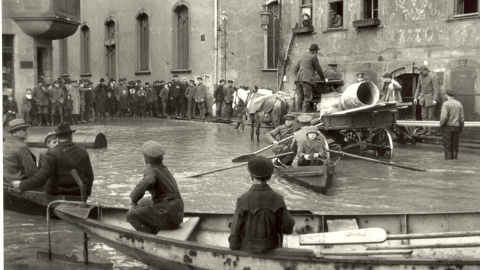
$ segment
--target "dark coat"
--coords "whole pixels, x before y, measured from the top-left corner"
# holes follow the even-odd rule
[[[3,143],[3,183],[4,187],[10,185],[13,181],[22,180],[26,179],[33,176],[37,172],[36,159],[25,142],[19,138],[11,136],[7,136],[6,140]]]
[[[323,142],[318,139],[316,139],[312,141],[308,139],[299,144],[298,143],[298,148],[297,155],[299,158],[304,156],[305,155],[309,155],[313,157],[314,154],[317,153],[322,157],[325,157],[326,152],[325,149]]]
[[[430,73],[425,76],[419,75],[418,80],[416,91],[414,97],[416,100],[418,97],[419,101],[418,104],[422,106],[429,107],[434,105],[433,101],[439,102],[439,98],[440,88],[438,78]]]
[[[241,249],[254,253],[266,252],[281,246],[282,234],[284,233],[288,234],[292,233],[295,222],[288,212],[283,196],[272,190],[268,184],[254,184],[248,191],[238,198],[231,228],[231,234],[229,238],[230,248],[234,250]]]
[[[110,97],[107,97],[106,102],[106,110],[107,112],[111,112],[115,109],[115,105],[116,101],[114,96],[113,95],[109,98]]]
[[[224,98],[225,103],[231,103],[233,100],[233,95],[235,94],[236,90],[235,88],[228,86],[226,88],[225,86],[223,90]]]
[[[95,111],[95,112],[100,113],[104,113],[105,111],[105,104],[107,96],[107,87],[106,85],[98,84],[95,88],[96,101],[95,106],[96,106]]]
[[[166,166],[162,164],[155,164],[147,168],[144,172],[143,179],[136,186],[130,195],[130,198],[133,203],[138,203],[144,196],[146,191],[149,191],[152,200],[154,207],[146,206],[142,206],[141,204],[127,215],[134,215],[147,216],[149,220],[149,223],[156,225],[157,229],[166,229],[174,227],[183,222],[184,210],[184,204],[182,199],[175,179]]]
[[[48,106],[49,104],[49,97],[48,93],[45,89],[45,88],[37,86],[38,87],[34,87],[32,93],[32,97],[36,103],[37,106]]]
[[[91,195],[94,178],[93,172],[88,153],[84,148],[78,146],[69,140],[60,142],[56,147],[48,151],[45,160],[40,170],[32,177],[27,180],[21,181],[20,185],[20,189],[22,192],[34,189],[43,185],[47,182],[48,179],[51,179],[51,189],[47,191],[52,194],[81,195],[80,190],[74,179],[70,174],[71,169],[75,169],[80,177],[86,188],[87,197]]]
[[[172,85],[170,89],[170,97],[172,97],[176,98],[181,97],[182,93],[184,90],[182,92],[182,85],[179,81],[175,82],[172,81]]]
[[[199,83],[196,87],[194,97],[197,103],[198,102],[205,102],[207,97],[207,90],[206,86],[202,83]]]
[[[320,77],[322,81],[326,81],[321,67],[318,60],[317,55],[309,52],[300,57],[297,63],[294,67],[294,72],[296,77],[295,82],[306,82],[314,86],[316,85],[315,70]]]
[[[223,102],[224,96],[224,87],[221,85],[219,85],[215,88],[213,96],[216,102]]]
[[[123,93],[120,97],[119,102],[119,109],[124,110],[128,109],[129,105],[128,95],[123,95]]]
[[[66,99],[68,100],[65,100],[64,104],[64,108],[68,110],[72,110],[73,108],[73,101],[70,99]]]
[[[143,95],[139,95],[141,96],[138,96],[138,106],[141,107],[146,107],[147,103],[147,96]]]

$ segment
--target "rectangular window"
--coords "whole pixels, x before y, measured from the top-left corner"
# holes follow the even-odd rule
[[[149,69],[149,24],[148,17],[146,14],[142,14],[136,19],[138,20],[139,32],[139,46],[138,44],[139,52],[139,61],[140,71],[148,71]]]
[[[266,69],[277,69],[279,50],[280,25],[279,18],[279,7],[278,2],[273,2],[266,7],[266,9],[272,12],[267,32],[266,41],[267,45],[266,52]]]
[[[328,25],[329,28],[342,28],[343,26],[343,1],[338,1],[330,0],[329,6],[330,6],[329,12]]]
[[[90,64],[90,32],[88,27],[86,26],[85,26],[81,28],[81,73],[83,74],[87,74],[91,73]]]
[[[176,65],[177,69],[189,69],[189,9],[185,6],[180,6],[175,12],[176,17],[177,16],[176,21],[177,25],[176,26],[177,38],[176,42],[177,48],[177,61]]]
[[[312,26],[313,19],[312,16],[312,0],[301,0],[300,10],[301,20],[301,26],[305,27]]]
[[[456,7],[455,5],[456,10],[455,15],[461,15],[478,14],[479,6],[479,0],[456,0]]]
[[[13,49],[13,45],[14,35],[2,35],[2,72],[3,78],[2,91],[3,95],[14,95],[13,90],[14,86],[14,82]]]
[[[68,46],[67,39],[60,39],[60,73],[63,75],[68,75]]]
[[[378,18],[378,0],[364,0],[364,19],[367,19]]]

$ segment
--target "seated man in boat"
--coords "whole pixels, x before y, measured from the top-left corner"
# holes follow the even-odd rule
[[[19,118],[10,121],[8,131],[9,134],[5,136],[5,140],[3,143],[3,183],[4,187],[10,186],[13,182],[26,179],[33,176],[37,172],[36,159],[25,142],[28,135],[28,129],[29,125],[25,123],[24,119]]]
[[[241,249],[253,253],[263,253],[282,246],[282,234],[288,234],[292,233],[295,222],[290,215],[287,209],[283,196],[272,190],[267,182],[272,176],[274,169],[272,162],[267,158],[260,156],[256,156],[248,161],[248,169],[252,182],[252,187],[248,191],[238,198],[231,228],[231,234],[229,238],[229,243],[230,249],[235,250]]]
[[[290,140],[283,142],[278,142],[286,138],[293,136],[295,131],[299,130],[299,126],[296,124],[294,115],[289,113],[284,116],[285,124],[278,126],[274,130],[270,131],[265,134],[266,139],[273,144],[272,150],[276,155],[284,153],[291,152],[290,145]],[[275,164],[280,166],[285,165],[290,165],[294,158],[294,154],[285,156],[275,160]]]
[[[58,138],[59,142],[55,147],[47,152],[45,159],[40,170],[32,177],[23,181],[16,181],[11,184],[16,188],[20,188],[21,192],[37,189],[44,186],[44,192],[54,195],[70,195],[81,196],[81,191],[70,172],[75,169],[86,189],[86,195],[90,197],[94,178],[93,172],[88,153],[84,148],[78,146],[72,142],[72,135],[76,130],[72,130],[69,123],[62,123],[58,125],[55,133]],[[48,180],[48,186],[46,184]]]
[[[297,153],[298,161],[298,166],[311,166],[322,165],[323,161],[326,157],[326,153],[325,148],[323,141],[319,137],[321,135],[317,128],[312,126],[308,130],[306,133],[307,140],[303,141],[299,146]]]
[[[142,150],[146,167],[143,178],[136,186],[130,195],[131,202],[126,217],[127,221],[138,231],[154,234],[161,230],[175,229],[182,223],[184,214],[184,205],[175,179],[168,169],[163,163],[164,150],[162,148],[160,143],[155,141],[147,141],[142,145]],[[150,191],[151,197],[143,198],[146,191]]]

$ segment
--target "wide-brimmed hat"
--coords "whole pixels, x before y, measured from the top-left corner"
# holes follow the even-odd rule
[[[297,121],[303,124],[310,124],[312,119],[312,116],[311,116],[307,114],[302,114],[297,117]]]
[[[285,120],[288,118],[292,120],[296,119],[295,118],[295,115],[290,113],[286,114],[283,118]]]
[[[26,124],[23,118],[19,118],[11,120],[8,124],[9,127],[8,132],[11,133],[15,131],[23,128],[30,127],[30,125]]]
[[[319,50],[318,44],[311,44],[309,48],[309,50]]]
[[[256,156],[248,161],[248,170],[250,174],[254,177],[259,178],[268,177],[272,175],[274,170],[274,166],[271,160],[267,159],[266,157],[260,156]]]
[[[47,144],[47,141],[50,137],[55,136],[56,136],[56,133],[54,132],[49,132],[44,139],[44,143]]]
[[[71,129],[70,123],[62,123],[58,125],[56,130],[55,131],[55,135],[68,134],[70,134],[76,131]]]

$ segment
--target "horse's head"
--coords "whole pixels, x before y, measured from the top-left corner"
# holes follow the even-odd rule
[[[234,107],[238,107],[239,106],[241,107],[246,106],[245,102],[246,98],[250,92],[251,92],[247,86],[239,86],[233,97],[233,103]]]

